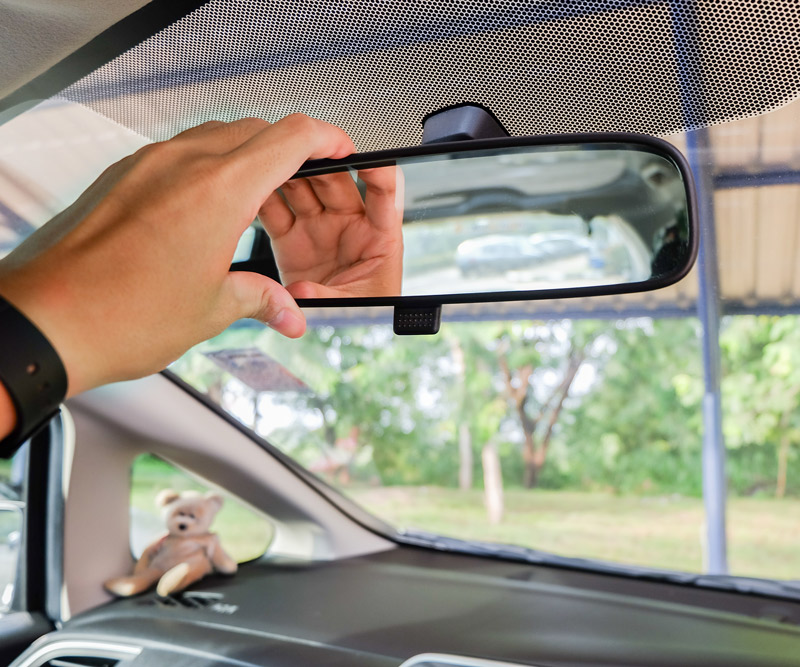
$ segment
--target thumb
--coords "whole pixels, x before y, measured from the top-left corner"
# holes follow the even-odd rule
[[[280,333],[291,338],[299,338],[306,330],[306,319],[294,299],[285,288],[273,280],[260,274],[249,272],[230,272],[226,278],[223,289],[225,299],[232,305],[234,318],[252,318],[263,322]]]

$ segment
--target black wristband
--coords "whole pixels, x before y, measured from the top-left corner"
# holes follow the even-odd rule
[[[0,296],[0,379],[8,392],[16,410],[16,425],[12,433],[0,442],[0,457],[6,458],[10,456],[41,427],[58,413],[60,403],[65,399],[67,388],[67,374],[60,357],[45,336],[21,313]]]

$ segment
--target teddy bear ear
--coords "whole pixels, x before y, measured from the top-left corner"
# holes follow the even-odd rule
[[[155,503],[157,507],[164,507],[170,503],[176,500],[180,497],[178,493],[170,489],[165,489],[158,493],[156,497]]]
[[[223,498],[219,495],[213,492],[207,492],[205,496],[206,503],[210,505],[214,512],[216,512],[220,510],[223,504]]]

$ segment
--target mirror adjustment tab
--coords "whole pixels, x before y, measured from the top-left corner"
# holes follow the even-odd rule
[[[438,333],[441,321],[441,305],[421,307],[395,307],[393,321],[393,330],[396,335],[432,335]]]

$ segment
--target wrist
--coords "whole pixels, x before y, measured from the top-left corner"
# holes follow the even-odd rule
[[[17,420],[16,409],[10,396],[4,384],[0,381],[0,440],[2,440],[12,432],[16,426]]]
[[[67,391],[66,371],[58,354],[46,336],[20,311],[9,301],[0,296],[0,380],[3,396],[0,403],[0,427],[4,433],[0,442],[0,456],[10,456],[26,440],[33,435],[57,413]]]
[[[11,305],[37,329],[49,344],[62,364],[67,376],[66,398],[71,397],[84,389],[77,389],[81,381],[70,362],[74,355],[68,340],[70,325],[79,318],[68,297],[69,290],[64,287],[63,281],[41,280],[23,267],[0,276],[0,305],[4,300]]]

